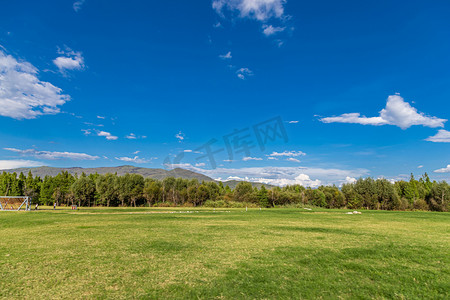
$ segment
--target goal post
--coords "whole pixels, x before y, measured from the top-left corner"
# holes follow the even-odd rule
[[[19,210],[30,211],[31,209],[31,197],[25,196],[0,196],[0,211],[21,211]]]

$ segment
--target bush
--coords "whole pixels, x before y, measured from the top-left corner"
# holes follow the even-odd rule
[[[413,203],[414,209],[419,210],[428,211],[429,209],[429,207],[425,200],[421,199],[417,199],[414,203],[414,205]]]

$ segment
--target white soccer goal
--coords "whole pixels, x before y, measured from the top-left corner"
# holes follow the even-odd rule
[[[18,211],[22,210],[29,211],[31,208],[31,197],[23,196],[0,196],[0,211]]]

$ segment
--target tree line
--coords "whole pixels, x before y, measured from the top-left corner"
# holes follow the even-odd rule
[[[3,172],[0,176],[0,196],[31,196],[34,203],[45,205],[56,205],[101,206],[198,206],[221,207],[243,207],[247,206],[268,207],[310,205],[327,208],[336,208],[390,210],[408,210],[412,209],[438,211],[450,211],[450,185],[444,181],[431,181],[426,173],[417,181],[412,174],[409,181],[397,181],[393,183],[385,179],[361,178],[355,182],[345,184],[340,188],[333,186],[321,186],[315,189],[295,185],[267,188],[263,186],[257,188],[248,182],[239,182],[234,189],[221,182],[200,182],[196,179],[187,179],[168,177],[162,180],[147,178],[137,174],[128,174],[121,176],[114,174],[90,174],[72,175],[67,172],[62,172],[56,176],[34,177],[30,171],[28,175]]]

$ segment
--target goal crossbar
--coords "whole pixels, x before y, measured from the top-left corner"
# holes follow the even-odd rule
[[[31,210],[31,197],[25,196],[0,196],[0,211],[20,211],[22,208],[27,211]]]

